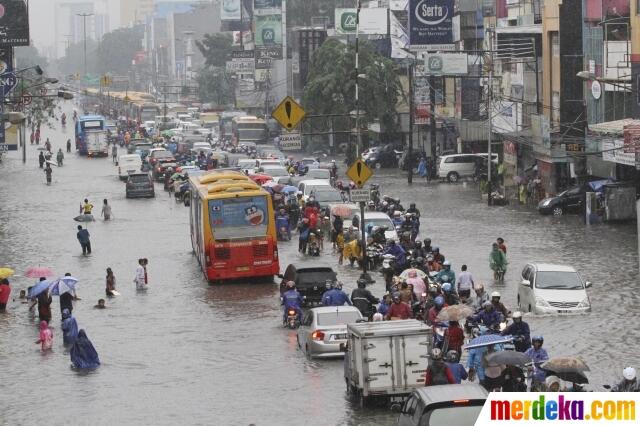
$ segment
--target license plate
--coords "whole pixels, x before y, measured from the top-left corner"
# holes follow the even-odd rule
[[[245,272],[250,270],[250,267],[246,266],[244,267],[238,267],[237,266],[236,271],[241,272]]]
[[[558,310],[557,312],[560,314],[568,314],[572,312],[573,311],[567,310]]]
[[[346,340],[347,338],[347,334],[335,334],[331,336],[331,340]]]

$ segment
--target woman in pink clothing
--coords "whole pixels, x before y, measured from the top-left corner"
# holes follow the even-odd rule
[[[408,277],[406,281],[408,285],[409,284],[413,285],[413,291],[417,299],[419,300],[422,294],[426,292],[426,286],[424,280],[418,277],[416,271],[412,270],[408,272]]]
[[[43,352],[51,349],[53,342],[53,332],[49,327],[46,321],[40,321],[40,328],[39,339],[35,343],[41,343],[41,349]]]

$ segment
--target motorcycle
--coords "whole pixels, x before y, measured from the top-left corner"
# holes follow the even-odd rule
[[[287,311],[285,322],[285,326],[290,329],[297,329],[300,325],[299,317],[298,313],[295,309],[291,308],[290,307]]]
[[[284,226],[281,226],[278,230],[277,237],[279,242],[280,241],[290,241],[291,237],[290,238],[290,233],[288,228]]]
[[[313,256],[315,257],[320,256],[320,250],[316,235],[315,233],[310,233],[308,242],[307,247],[307,252],[309,256]]]
[[[386,287],[386,291],[390,291],[395,273],[395,256],[388,254],[382,256],[381,272],[385,280]]]
[[[366,250],[367,262],[367,269],[371,271],[376,270],[380,266],[381,262],[381,254],[383,250],[383,246],[379,244],[374,243],[367,246]]]

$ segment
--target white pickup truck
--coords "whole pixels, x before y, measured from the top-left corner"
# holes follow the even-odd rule
[[[108,157],[108,145],[107,132],[100,130],[96,131],[87,131],[86,137],[87,147],[87,153],[88,157]]]
[[[396,321],[372,322],[348,324],[348,340],[345,357],[344,372],[348,392],[356,397],[363,408],[373,397],[383,398],[391,402],[405,398],[415,389],[424,386],[425,376],[428,365],[428,355],[432,340],[432,329],[424,323],[416,320],[400,320]]]

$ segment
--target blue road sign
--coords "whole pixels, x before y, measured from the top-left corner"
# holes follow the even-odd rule
[[[6,72],[0,75],[0,89],[2,92],[2,96],[5,97],[15,88],[18,82],[18,79],[15,73],[11,72]]]

